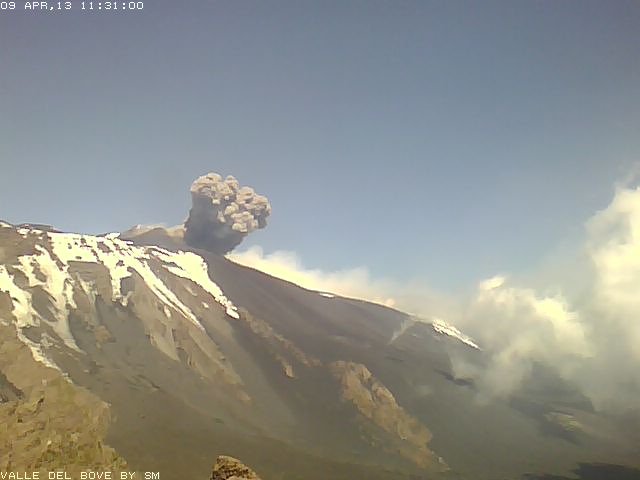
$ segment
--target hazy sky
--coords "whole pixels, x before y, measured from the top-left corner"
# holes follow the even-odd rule
[[[137,223],[181,223],[190,205],[188,189],[192,179],[209,171],[231,174],[270,198],[273,209],[268,228],[250,236],[244,244],[297,252],[307,266],[329,270],[365,265],[375,275],[394,279],[420,277],[439,288],[457,289],[498,272],[525,272],[550,253],[582,236],[584,222],[611,201],[614,183],[629,176],[640,157],[640,3],[636,1],[418,1],[148,1],[142,12],[44,13],[0,12],[0,217],[12,222],[46,222],[67,230],[86,232],[120,230]]]

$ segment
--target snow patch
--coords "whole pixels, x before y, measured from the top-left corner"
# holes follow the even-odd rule
[[[24,273],[28,280],[30,287],[41,286],[50,296],[53,309],[51,310],[56,322],[47,322],[68,347],[79,352],[81,351],[77,345],[69,327],[68,318],[68,307],[77,308],[73,299],[73,286],[65,265],[61,266],[53,260],[49,252],[40,245],[35,245],[36,253],[35,255],[26,255],[18,258],[20,266],[15,267]],[[44,279],[44,280],[37,279],[35,271],[37,267]]]
[[[167,270],[177,276],[191,280],[212,296],[217,303],[224,307],[227,315],[235,319],[239,319],[239,315],[236,307],[224,294],[219,286],[210,279],[208,272],[208,268],[206,263],[203,258],[191,252],[187,252],[179,251],[174,253],[158,247],[150,247],[151,254],[163,262],[176,265],[174,266],[166,266]]]
[[[99,263],[105,266],[110,274],[113,296],[112,300],[117,301],[126,306],[126,299],[122,296],[121,284],[122,280],[131,276],[133,271],[139,274],[145,283],[164,305],[170,309],[176,310],[200,329],[204,331],[204,328],[190,309],[180,301],[177,297],[154,272],[148,262],[151,258],[148,252],[151,248],[132,245],[115,237],[96,237],[87,235],[48,233],[54,252],[60,261],[66,265],[71,261],[79,261]]]
[[[446,335],[455,338],[469,346],[476,349],[480,350],[480,348],[471,338],[464,334],[457,328],[438,318],[433,318],[432,323],[433,329],[438,333]]]
[[[32,326],[38,326],[43,322],[49,324],[66,346],[76,351],[80,351],[70,331],[68,320],[70,310],[77,308],[74,299],[74,288],[80,288],[91,299],[95,299],[95,293],[88,283],[79,278],[73,278],[68,271],[72,262],[91,263],[101,265],[107,269],[112,289],[112,300],[126,306],[130,293],[122,295],[122,280],[132,276],[135,271],[161,304],[160,309],[169,319],[175,313],[188,320],[201,330],[205,330],[195,314],[164,282],[161,277],[165,272],[192,281],[184,286],[195,296],[200,295],[199,288],[209,294],[213,300],[222,306],[229,317],[239,319],[237,308],[224,294],[219,286],[209,277],[207,264],[202,257],[190,252],[173,252],[157,247],[134,246],[128,241],[121,240],[118,234],[109,234],[103,237],[57,232],[44,232],[40,239],[48,242],[36,245],[34,254],[20,256],[14,267],[24,275],[28,285],[23,289],[18,286],[5,266],[0,264],[0,291],[6,291],[12,298],[13,318],[0,318],[3,324],[15,324],[21,341],[29,346],[35,359],[54,368],[58,367],[43,353],[41,345],[31,341],[22,333],[22,329]],[[43,318],[34,310],[31,290],[34,286],[41,288],[48,294],[49,309],[54,318]],[[22,236],[34,233],[34,229],[22,228],[18,230]],[[203,308],[210,309],[210,303],[202,301]]]
[[[60,371],[60,369],[43,351],[41,346],[28,338],[21,330],[27,327],[39,325],[39,319],[37,313],[32,309],[31,294],[20,289],[14,282],[12,276],[4,265],[0,265],[0,291],[4,291],[10,295],[13,307],[11,312],[15,318],[15,322],[18,339],[30,349],[33,359],[49,367]]]

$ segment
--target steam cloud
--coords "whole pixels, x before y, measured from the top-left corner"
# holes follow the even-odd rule
[[[482,397],[507,397],[526,381],[536,362],[552,367],[564,379],[574,379],[581,365],[593,358],[593,346],[589,340],[584,315],[574,309],[565,297],[557,292],[552,295],[543,295],[530,288],[510,285],[506,277],[497,276],[480,282],[475,297],[471,301],[463,318],[458,320],[465,332],[470,334],[482,344],[487,346],[488,365],[467,364],[461,359],[453,358],[454,367],[458,376],[474,378]]]
[[[205,249],[215,253],[224,254],[232,250],[241,243],[246,236],[253,231],[265,227],[267,218],[271,212],[271,207],[266,197],[256,194],[252,187],[245,186],[241,187],[238,181],[232,176],[223,177],[216,173],[210,173],[196,179],[191,186],[192,206],[184,226],[185,230],[184,237],[185,241],[192,246]]]
[[[395,306],[397,300],[395,295],[405,290],[405,286],[400,287],[391,281],[374,279],[366,268],[358,267],[331,272],[327,272],[319,269],[312,269],[305,267],[297,254],[289,251],[277,251],[266,255],[260,246],[253,246],[244,251],[230,253],[227,257],[234,262],[257,269],[275,277],[283,279],[296,284],[306,289],[335,294],[347,297],[365,300],[390,307]],[[420,289],[420,293],[424,298],[424,290]],[[403,302],[403,306],[407,307],[407,302]]]
[[[535,363],[541,363],[553,368],[562,378],[579,387],[599,410],[640,412],[640,376],[640,242],[640,188],[620,188],[609,205],[590,218],[586,225],[586,237],[580,258],[584,264],[585,285],[575,295],[566,297],[560,290],[546,295],[527,287],[512,285],[504,276],[497,276],[480,283],[477,292],[464,313],[454,322],[488,348],[489,364],[483,368],[460,361],[454,364],[459,375],[474,378],[485,397],[507,397],[525,383]],[[565,285],[565,291],[569,291],[572,285]]]
[[[585,394],[599,411],[634,411],[640,415],[640,217],[640,188],[620,187],[606,207],[592,216],[586,223],[584,239],[572,252],[554,260],[553,270],[537,280],[544,288],[531,288],[523,277],[519,281],[501,274],[478,283],[476,290],[469,295],[451,297],[431,291],[423,284],[399,284],[390,280],[372,278],[366,268],[329,272],[304,268],[299,258],[292,252],[278,252],[266,255],[258,247],[229,255],[230,259],[259,269],[311,289],[336,293],[390,305],[396,304],[400,309],[417,313],[427,318],[442,317],[479,342],[486,362],[479,364],[469,363],[466,356],[452,357],[455,375],[473,379],[482,398],[507,398],[526,384],[535,365],[544,364]]]

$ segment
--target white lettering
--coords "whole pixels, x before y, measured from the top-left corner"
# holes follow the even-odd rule
[[[71,480],[71,478],[67,472],[65,471],[53,471],[48,472],[48,479],[51,480]]]
[[[45,10],[49,9],[49,6],[47,1],[34,1],[30,2],[26,1],[24,5],[24,9],[27,10],[37,10],[35,9]]]
[[[112,471],[103,471],[99,472],[89,471],[83,471],[80,475],[81,480],[112,480]]]
[[[0,480],[39,480],[39,472],[29,472],[25,471],[21,472],[16,472],[14,471],[10,472],[2,471],[0,474]]]

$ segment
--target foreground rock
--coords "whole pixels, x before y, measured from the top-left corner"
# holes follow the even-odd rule
[[[256,473],[241,462],[233,457],[225,456],[219,456],[214,464],[212,473],[211,480],[260,480]]]

